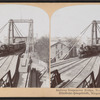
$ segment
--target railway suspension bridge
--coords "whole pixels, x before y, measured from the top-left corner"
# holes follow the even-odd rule
[[[33,20],[31,19],[12,19],[10,20],[9,20],[7,24],[5,24],[0,30],[0,34],[3,31],[6,26],[8,26],[8,43],[6,45],[2,45],[0,49],[0,87],[41,87],[43,84],[43,79],[47,70],[46,66],[39,67],[41,68],[37,70],[38,66],[41,66],[35,62],[37,60],[39,62],[34,56],[34,44],[33,27]],[[25,42],[24,40],[23,42],[23,35],[19,30],[16,24],[17,23],[18,25],[18,23],[22,24],[27,23],[29,26],[28,35]],[[16,38],[15,33],[19,36],[21,40],[18,42],[16,42]]]
[[[84,34],[85,34],[88,29],[88,28],[92,26],[91,35],[91,43],[90,47],[95,47],[97,48],[99,52],[93,52],[91,55],[93,56],[90,56],[82,58],[76,57],[67,59],[68,56],[71,51],[76,44],[75,42],[72,47],[66,54],[66,55],[63,56],[59,61],[52,63],[51,64],[51,87],[54,88],[54,87],[59,88],[96,88],[100,87],[100,36],[99,38],[100,30],[100,26],[99,28],[100,21],[98,21],[94,20],[91,24],[82,31],[75,39],[79,40],[76,42],[80,42],[79,41]],[[86,55],[91,54],[89,53],[93,51],[89,51]],[[60,50],[57,54],[61,52]],[[84,55],[87,53],[83,54]],[[65,47],[64,49],[66,49]]]

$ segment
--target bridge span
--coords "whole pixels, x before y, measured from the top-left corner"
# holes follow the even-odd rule
[[[4,28],[7,24],[9,25],[8,36],[8,43],[4,44],[0,46],[0,87],[21,87],[25,88],[30,87],[46,87],[42,84],[46,84],[46,81],[48,84],[47,88],[49,85],[49,81],[48,83],[47,80],[48,75],[47,72],[47,64],[44,62],[40,60],[35,56],[34,48],[34,44],[33,27],[33,20],[31,19],[15,19],[17,20],[12,19],[8,21],[8,23],[3,26],[4,27],[0,29],[1,30],[5,29]],[[16,25],[16,23],[28,23],[29,27],[28,32],[28,36],[26,37],[26,41],[22,41],[22,39],[18,42],[16,42],[15,31],[19,36],[20,38],[24,36],[23,35],[19,30]]]
[[[67,48],[62,49],[61,51],[57,52],[55,57],[51,59],[51,87],[54,88],[54,87],[59,88],[95,88],[100,87],[100,69],[100,36],[99,38],[100,30],[100,26],[99,28],[100,21],[93,20],[91,24],[80,33],[75,39],[79,39],[74,43],[69,45],[72,45],[71,49],[69,49],[64,56],[59,59],[56,60],[56,59],[58,56],[62,51],[63,50]],[[80,46],[77,55],[77,57],[69,58],[68,59],[69,54],[80,40],[81,38],[87,30],[92,24],[91,36],[91,40],[90,45],[83,46],[83,44]],[[73,42],[72,40],[71,43]]]

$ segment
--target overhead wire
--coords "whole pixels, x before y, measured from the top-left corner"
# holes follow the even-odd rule
[[[20,35],[17,29],[16,28],[14,23],[14,27],[16,32],[19,36],[20,38]]]
[[[2,33],[2,32],[6,26],[7,26],[8,22],[1,28],[0,29],[0,33]],[[0,40],[0,42],[1,42],[1,41]]]
[[[99,32],[100,35],[100,28],[98,24],[97,23],[97,28]]]
[[[78,38],[82,37],[87,30],[91,25],[93,23],[89,24],[78,36],[74,39],[76,40]],[[76,44],[78,41],[79,43],[80,38],[77,42],[75,42],[75,45],[74,43],[72,47],[68,52],[62,59],[65,59],[71,51]],[[62,52],[62,50],[64,50],[68,47],[65,48],[61,50],[61,51],[57,52],[55,57],[54,58],[60,53]],[[74,41],[70,42],[73,43]]]
[[[97,27],[97,28],[100,34],[100,28],[98,24]]]
[[[1,33],[8,23],[7,23],[0,29],[0,33]]]
[[[20,32],[16,25],[17,24],[14,24],[16,28],[22,37],[23,37],[22,33]]]
[[[65,59],[69,54],[74,47],[77,43],[78,42],[79,42],[80,39],[85,33],[91,25],[92,24],[88,25],[88,27],[84,29],[85,30],[80,33],[82,33],[78,41],[74,43],[72,47],[68,52],[67,55],[66,55],[62,58]]]
[[[14,22],[14,27],[16,31],[19,36],[20,38],[21,36],[21,41],[23,36],[21,33],[18,29],[15,23]]]

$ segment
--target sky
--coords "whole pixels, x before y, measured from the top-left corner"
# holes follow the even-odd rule
[[[49,34],[49,18],[46,12],[42,10],[43,9],[37,7],[24,5],[9,4],[3,5],[4,4],[0,5],[0,29],[11,19],[33,19],[33,30],[34,36],[39,38],[43,36],[48,36]],[[20,32],[24,35],[22,36],[27,36],[28,34],[29,24],[17,24],[15,25],[19,28]],[[0,39],[3,43],[4,40],[4,37],[8,35],[8,29],[9,25],[8,24],[0,34]],[[16,33],[15,34],[16,36]]]
[[[100,5],[77,5],[79,6],[75,6],[65,7],[58,10],[52,15],[51,20],[51,39],[55,38],[56,37],[64,38],[65,37],[77,37],[88,25],[92,23],[93,20],[100,20]],[[89,39],[91,38],[92,24],[89,29],[87,31],[83,36],[82,38],[81,36],[81,40],[84,42],[86,42],[86,41],[89,37]],[[98,35],[99,37],[99,32]]]

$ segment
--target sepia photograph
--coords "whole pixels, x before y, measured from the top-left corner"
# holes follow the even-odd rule
[[[100,43],[100,5],[79,5],[75,6],[66,7],[59,9],[52,15],[51,20],[51,35],[50,52],[51,50],[50,58],[51,64],[50,69],[51,67],[50,73],[51,71],[51,77],[50,75],[51,80],[50,85],[51,83],[51,88],[100,88]]]
[[[43,88],[49,88],[49,18],[46,12],[40,8],[32,6],[23,5],[9,4],[2,5],[4,4],[0,5],[0,87],[3,88],[7,87],[14,88],[12,87],[21,88],[29,88],[27,87],[36,88],[36,87]]]
[[[100,56],[100,3],[74,3],[70,2],[66,3],[58,3],[54,2],[46,3],[38,2],[40,3],[26,2],[28,3],[23,2],[19,3],[18,2],[14,3],[5,3],[0,3],[0,88],[1,86],[0,93],[0,97],[28,97],[26,98],[33,97],[43,98],[48,97],[68,97],[66,98],[73,97],[71,98],[78,97],[100,97]]]

